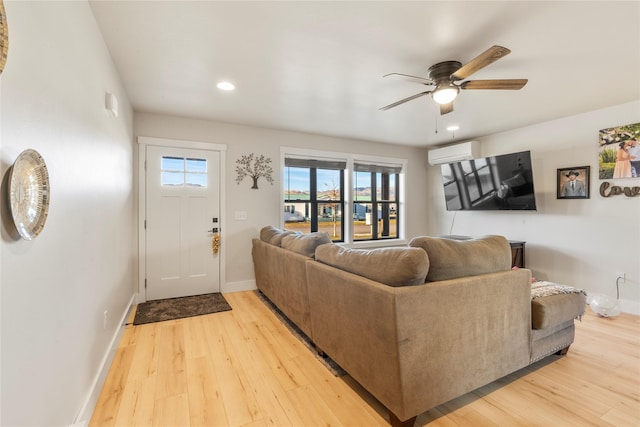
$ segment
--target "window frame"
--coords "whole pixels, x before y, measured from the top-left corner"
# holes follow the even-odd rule
[[[168,188],[188,187],[189,188],[208,188],[208,164],[207,159],[204,159],[192,157],[178,157],[171,155],[163,155],[161,158],[160,172],[161,176],[161,186]],[[180,161],[181,167],[176,169],[170,168],[165,168],[165,160],[169,160]],[[192,169],[189,168],[190,162],[195,162],[204,162],[204,170]],[[166,176],[182,177],[179,183],[173,184],[169,183],[170,179],[165,181]],[[189,179],[195,176],[204,177],[204,184],[196,183],[200,180]]]
[[[305,213],[309,212],[309,222],[311,232],[317,231],[319,226],[318,215],[320,208],[324,211],[324,207],[328,205],[332,207],[338,205],[344,218],[345,205],[344,196],[345,191],[344,182],[344,177],[346,169],[346,164],[344,168],[323,168],[322,165],[294,166],[287,166],[286,163],[283,167],[283,172],[288,167],[294,167],[300,169],[309,169],[309,199],[295,199],[289,198],[285,199],[283,194],[284,207],[283,212],[295,213],[296,212],[286,208],[290,206],[292,207],[297,203],[305,203]],[[318,198],[319,191],[317,182],[318,170],[330,170],[338,172],[339,188],[340,198],[334,200],[333,198],[326,200]],[[335,242],[343,242],[345,234],[345,225],[344,220],[340,220],[340,233],[341,239],[332,240]],[[284,224],[284,220],[280,222]]]
[[[369,200],[357,200],[355,194],[352,205],[355,218],[356,212],[356,204],[361,205],[371,205],[371,231],[372,237],[367,239],[356,239],[352,233],[353,242],[362,242],[383,240],[386,241],[400,238],[400,227],[402,223],[398,220],[400,201],[400,193],[403,189],[400,186],[400,176],[403,171],[392,171],[374,167],[370,170],[359,169],[356,161],[352,174],[368,174],[368,177],[371,193]],[[397,237],[383,235],[391,232],[392,205],[395,205],[396,226],[394,231]],[[391,177],[394,177],[395,192],[393,200],[389,197],[385,198],[385,194],[389,195],[391,186]],[[354,179],[353,191],[357,186],[357,179]],[[380,174],[380,185],[378,185],[378,174]],[[378,218],[378,212],[382,214]],[[381,224],[382,230],[378,229]],[[377,196],[380,191],[380,197]]]
[[[285,158],[332,160],[342,161],[346,163],[343,175],[342,201],[343,217],[341,226],[343,239],[340,244],[351,247],[373,247],[399,245],[403,245],[407,243],[406,236],[406,177],[408,165],[407,159],[376,156],[298,148],[292,147],[281,147],[280,154],[281,175],[280,184],[280,205],[288,204],[285,200]],[[396,205],[397,237],[390,237],[362,240],[354,240],[354,219],[352,213],[354,209],[354,175],[356,162],[381,166],[400,167],[401,171],[397,174]],[[280,208],[279,223],[284,227],[284,209]]]

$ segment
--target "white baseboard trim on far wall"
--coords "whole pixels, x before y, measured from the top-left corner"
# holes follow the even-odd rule
[[[94,410],[111,365],[114,358],[122,336],[124,331],[124,327],[128,316],[134,304],[135,294],[132,295],[126,308],[120,319],[119,326],[116,330],[107,349],[107,351],[102,360],[88,394],[76,418],[70,427],[84,427],[88,425]]]
[[[627,300],[621,299],[619,302],[621,311],[632,314],[636,315],[640,315],[640,302],[631,300]]]
[[[257,289],[255,280],[248,280],[244,281],[228,282],[221,286],[221,293],[228,293],[244,291]]]

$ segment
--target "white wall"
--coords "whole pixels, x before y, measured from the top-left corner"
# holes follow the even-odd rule
[[[135,257],[133,231],[132,111],[88,4],[84,2],[11,2],[5,2],[9,29],[9,49],[6,67],[1,77],[1,171],[3,183],[0,253],[1,257],[1,425],[72,425],[90,393],[98,372],[133,295]],[[29,147],[38,150],[46,160],[51,182],[51,204],[44,231],[33,241],[19,240],[12,225],[6,201],[7,172],[19,153]],[[105,91],[114,92],[119,99],[120,116],[111,118],[104,109]],[[103,313],[109,312],[107,328],[103,329]]]
[[[431,234],[452,234],[467,235],[502,234],[513,240],[526,240],[526,263],[536,278],[581,287],[590,292],[616,296],[615,272],[625,272],[628,280],[620,286],[621,307],[626,311],[640,314],[640,196],[628,197],[621,195],[604,199],[599,193],[599,187],[602,182],[598,177],[598,130],[612,127],[640,122],[640,102],[633,102],[588,113],[556,120],[481,138],[482,155],[487,156],[527,150],[531,151],[533,164],[534,182],[538,206],[538,212],[446,212],[439,167],[429,167],[429,180],[434,203],[429,208],[431,221],[429,229]],[[591,192],[589,200],[556,199],[556,169],[584,165],[591,166]],[[640,179],[607,180],[619,186],[640,186]]]
[[[282,208],[280,197],[280,146],[295,147],[350,153],[356,153],[409,159],[407,184],[407,238],[426,233],[427,229],[426,211],[428,202],[425,196],[427,163],[425,149],[383,144],[262,128],[149,114],[135,113],[134,130],[136,136],[147,136],[176,139],[183,139],[228,145],[226,160],[227,181],[226,220],[227,225],[225,246],[226,256],[226,285],[223,285],[223,292],[254,286],[253,264],[251,258],[251,239],[258,236],[260,228],[266,225],[278,225]],[[235,181],[235,163],[242,155],[251,153],[264,154],[274,161],[274,186],[263,179],[259,180],[259,190],[252,190],[248,178],[238,186]],[[249,217],[246,221],[234,220],[234,211],[246,211]]]

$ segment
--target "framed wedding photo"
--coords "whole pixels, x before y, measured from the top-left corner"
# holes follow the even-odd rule
[[[590,196],[590,166],[576,166],[578,167],[563,168],[557,169],[557,199],[588,199]]]

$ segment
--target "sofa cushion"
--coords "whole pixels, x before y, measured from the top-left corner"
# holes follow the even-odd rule
[[[430,263],[427,281],[438,281],[510,270],[511,266],[511,250],[507,239],[502,236],[493,235],[469,240],[457,240],[435,237],[416,237],[410,241],[409,246],[423,249],[427,253]]]
[[[429,269],[429,258],[423,250],[416,248],[399,247],[368,249],[350,249],[334,244],[319,246],[316,250],[316,260],[335,267],[393,287],[417,285],[424,283]]]
[[[532,317],[532,329],[543,329],[561,324],[564,322],[578,318],[584,314],[586,303],[586,298],[584,294],[580,293],[567,293],[547,296],[539,298],[532,299],[531,315]]]
[[[331,239],[327,232],[314,232],[307,234],[295,234],[285,235],[282,239],[281,247],[285,249],[310,257],[314,257],[316,249],[319,246],[327,243],[331,243]]]
[[[281,242],[283,238],[288,235],[296,234],[295,232],[288,230],[284,230],[276,228],[272,226],[264,226],[260,231],[260,240],[273,245],[277,246],[281,246]]]

